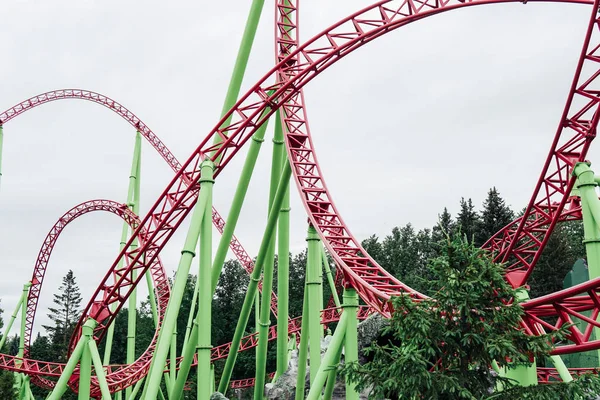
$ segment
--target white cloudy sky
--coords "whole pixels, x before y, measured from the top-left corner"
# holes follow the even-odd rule
[[[395,226],[411,222],[418,228],[431,227],[445,205],[455,214],[461,196],[470,197],[479,207],[489,187],[495,185],[513,208],[522,208],[529,199],[564,105],[588,19],[589,7],[578,5],[519,3],[470,8],[436,16],[398,30],[364,47],[313,81],[306,89],[309,116],[324,174],[342,215],[359,239],[374,233],[383,236]],[[152,128],[182,162],[218,120],[250,2],[132,1],[12,1],[2,4],[0,79],[0,111],[29,97],[52,89],[79,88],[97,91],[120,101]],[[32,267],[43,239],[58,217],[74,205],[93,198],[125,200],[134,134],[131,126],[99,105],[75,101],[60,101],[35,109],[5,125],[0,200],[0,296],[6,319],[16,304],[21,285],[30,279]],[[86,301],[116,255],[121,223],[115,216],[91,213],[67,228],[53,255],[42,296],[38,324],[46,321],[46,308],[67,269],[74,269]],[[265,145],[236,234],[252,256],[257,252],[266,212],[269,141]],[[305,40],[346,15],[369,4],[364,0],[303,1],[301,37]],[[243,88],[249,87],[273,65],[273,2],[267,0]],[[144,146],[142,179],[142,210],[148,210],[173,174],[149,145]],[[243,151],[216,181],[215,206],[226,215],[243,157]],[[296,195],[292,204],[292,250],[303,249],[307,219]],[[185,226],[171,241],[162,256],[170,274],[177,263]],[[589,159],[599,159],[593,149]]]

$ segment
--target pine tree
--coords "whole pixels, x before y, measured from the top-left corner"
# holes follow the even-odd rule
[[[442,240],[453,232],[455,228],[455,220],[454,222],[451,215],[445,206],[442,214],[438,214],[438,223],[433,227],[432,232],[432,242],[436,243]]]
[[[59,289],[59,294],[54,294],[54,301],[55,307],[50,307],[48,317],[54,322],[54,326],[43,326],[50,335],[52,342],[52,346],[56,353],[57,361],[64,361],[67,353],[67,349],[71,335],[80,315],[81,295],[72,270],[69,270],[67,274],[63,277],[62,283]]]
[[[506,205],[504,200],[494,186],[488,191],[488,195],[483,204],[483,209],[481,213],[481,223],[476,233],[476,245],[481,246],[496,233],[501,229],[514,220],[514,212]]]
[[[479,218],[474,208],[471,198],[465,201],[464,197],[461,197],[460,206],[460,211],[457,216],[457,225],[460,230],[461,234],[466,236],[469,241],[473,243],[475,234],[480,223]]]

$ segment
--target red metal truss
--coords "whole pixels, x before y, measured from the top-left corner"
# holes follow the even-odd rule
[[[592,15],[575,75],[563,114],[548,156],[530,201],[520,222],[508,226],[491,238],[483,247],[495,253],[495,260],[506,262],[508,271],[507,278],[514,287],[519,287],[525,283],[542,251],[554,226],[559,218],[575,181],[571,174],[574,164],[584,160],[592,140],[595,138],[599,115],[600,93],[597,88],[600,74],[600,41],[598,37],[599,21],[596,11]]]
[[[125,250],[120,254],[86,308],[84,318],[88,316],[100,321],[96,334],[98,338],[103,336],[106,326],[114,317],[147,267],[141,260],[151,261],[160,251],[195,203],[199,189],[200,162],[210,158],[215,162],[215,176],[217,176],[243,145],[266,120],[285,103],[284,118],[287,128],[286,141],[303,200],[313,222],[318,228],[328,248],[345,273],[348,283],[357,289],[364,301],[383,314],[389,315],[388,300],[390,295],[405,292],[413,293],[417,297],[421,296],[390,275],[368,257],[362,255],[360,246],[337,214],[319,172],[305,127],[304,113],[298,107],[299,90],[317,75],[346,55],[379,36],[419,19],[444,11],[473,5],[503,2],[495,0],[482,0],[469,3],[432,1],[418,2],[406,0],[400,2],[384,1],[371,6],[341,21],[301,46],[276,66],[241,98],[231,110],[227,112],[192,154],[140,224],[148,231],[145,245],[134,251]],[[119,281],[114,284],[109,283],[109,277],[121,258],[125,259],[126,269]],[[277,76],[285,76],[285,81],[277,82]],[[108,308],[111,303],[116,305],[115,311]],[[138,271],[137,278],[134,278],[133,271]],[[574,4],[587,2],[574,0]]]
[[[538,367],[537,372],[538,382],[541,384],[556,383],[563,382],[557,370],[553,368],[548,368]],[[598,374],[598,368],[570,368],[569,371],[573,377],[579,376],[583,374],[591,373]]]
[[[177,172],[182,168],[179,161],[153,131],[139,118],[135,114],[118,102],[104,95],[91,91],[79,89],[61,89],[40,94],[23,101],[0,114],[0,126],[21,114],[36,107],[53,101],[73,99],[89,101],[106,107],[120,116],[141,133],[148,142],[166,162],[173,171]],[[254,268],[253,260],[245,250],[237,238],[233,234],[230,244],[230,249],[245,270],[250,274]],[[225,221],[213,206],[213,224],[221,235],[225,225]],[[271,309],[276,317],[277,314],[277,299],[276,294],[272,293]],[[262,289],[261,283],[258,290]]]

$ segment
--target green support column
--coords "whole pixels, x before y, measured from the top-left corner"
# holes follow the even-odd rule
[[[254,270],[251,275],[250,282],[245,297],[229,352],[219,385],[219,392],[225,394],[228,388],[231,375],[237,356],[237,352],[239,348],[241,339],[248,322],[249,315],[257,288],[262,268],[264,264],[269,246],[279,214],[279,210],[286,192],[291,174],[291,169],[288,162],[283,171],[279,186],[271,209],[269,213],[269,218],[262,239]]]
[[[340,346],[334,357],[333,362],[330,366],[329,370],[326,384],[323,396],[323,400],[331,400],[335,386],[337,374],[337,366],[340,360],[342,351],[342,346]]]
[[[273,234],[270,241],[264,267],[259,329],[258,342],[256,353],[256,369],[254,393],[254,399],[263,399],[264,388],[266,373],[266,366],[268,347],[268,330],[270,326],[270,319],[271,309],[270,309],[273,280],[275,245],[276,234]],[[273,140],[273,148],[271,170],[271,176],[268,211],[270,211],[273,205],[273,201],[281,178],[282,165],[284,150],[283,136],[280,118],[278,112],[276,120],[275,133]],[[279,217],[280,208],[276,210]],[[273,228],[277,231],[277,226]],[[289,182],[287,186],[289,189]]]
[[[327,280],[333,297],[334,303],[337,308],[340,308],[341,306],[335,283],[334,276],[333,278],[332,273],[324,246],[321,246],[322,254],[323,265],[325,269]]]
[[[308,243],[307,264],[307,289],[309,300],[308,315],[302,316],[309,319],[309,340],[310,362],[310,378],[311,386],[315,378],[321,362],[320,351],[320,343],[323,330],[321,324],[321,311],[322,305],[317,304],[320,298],[319,292],[322,291],[322,281],[320,280],[321,260],[320,240],[316,230],[311,224],[308,229],[308,235],[306,239]]]
[[[314,382],[312,380],[307,400],[315,400],[320,399],[323,388],[324,387],[329,374],[329,369],[335,366],[335,359],[343,344],[347,328],[348,314],[343,312],[334,334],[328,348],[318,369],[316,372]]]
[[[26,310],[26,302],[29,290],[31,286],[31,282],[27,282],[23,287],[22,293],[18,301],[14,311],[6,327],[4,334],[0,340],[0,349],[3,348],[10,331],[16,318],[20,311],[24,309]],[[25,314],[23,311],[22,315],[21,330],[21,338],[25,337],[24,336],[24,328]],[[21,350],[23,347],[20,342],[19,349]],[[23,352],[20,352],[20,357],[22,357]]]
[[[195,256],[195,249],[200,235],[201,223],[204,217],[206,208],[208,191],[201,190],[196,204],[194,208],[184,247],[182,251],[170,299],[167,307],[149,372],[142,398],[148,400],[156,399],[159,391],[161,379],[169,352],[173,333],[176,327],[177,318],[184,293],[188,275],[192,261]],[[201,165],[202,173],[201,177],[212,176],[214,168],[214,164],[209,161],[204,161]]]
[[[300,343],[298,351],[298,368],[296,386],[295,399],[304,399],[306,370],[308,355],[308,350],[309,326],[310,324],[308,316],[309,311],[308,284],[308,275],[305,275],[305,282],[303,300],[303,304],[301,324],[301,332]]]
[[[188,316],[188,321],[186,326],[186,330],[182,347],[182,354],[184,350],[190,337],[191,332],[194,320],[196,316],[196,307],[198,300],[198,290],[200,285],[199,281],[200,277],[198,274],[196,281],[193,294],[191,303],[190,312]]]
[[[103,366],[100,357],[97,346],[91,335],[88,338],[88,344],[89,350],[98,382],[101,392],[103,400],[110,400],[111,397]]]
[[[537,375],[537,366],[535,358],[532,364],[528,365],[515,365],[504,368],[501,370],[501,374],[506,377],[517,381],[519,386],[532,386],[538,384]],[[519,302],[530,299],[526,289],[521,288],[517,290],[517,299]]]
[[[211,366],[211,325],[212,317],[211,313],[212,297],[211,279],[212,257],[212,196],[214,180],[212,174],[212,164],[206,170],[211,172],[202,175],[200,181],[201,187],[201,191],[206,192],[207,198],[207,202],[204,210],[205,214],[201,223],[200,242],[199,269],[198,276],[200,277],[199,282],[198,298],[199,302],[198,307],[198,320],[203,323],[199,325],[198,334],[196,340],[198,351],[197,384],[197,392],[198,400],[209,400],[211,393],[211,384],[210,380]]]
[[[345,288],[343,295],[343,314],[347,314],[347,321],[346,332],[344,341],[345,363],[358,362],[358,343],[357,332],[358,320],[357,316],[359,301],[356,290],[352,288]],[[359,394],[351,383],[347,379],[346,384],[346,400],[359,400]]]
[[[84,353],[89,353],[88,344],[93,331],[97,324],[95,320],[89,318],[82,327],[82,334],[67,363],[53,390],[47,398],[47,400],[60,400],[68,388],[68,384],[76,366],[82,358]],[[88,377],[87,380],[89,386],[90,379],[91,371],[83,371],[84,365],[80,365],[80,397],[83,391],[87,390],[86,389],[84,378]],[[89,390],[88,388],[87,395],[89,399]],[[84,391],[83,396],[86,396]],[[84,385],[82,389],[82,382]],[[91,364],[89,368],[91,369]]]

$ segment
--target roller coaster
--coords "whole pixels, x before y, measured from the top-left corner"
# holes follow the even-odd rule
[[[16,372],[22,399],[33,399],[30,383],[51,390],[48,399],[60,399],[69,387],[82,399],[181,398],[192,367],[197,368],[198,399],[208,399],[215,390],[225,394],[231,388],[255,387],[255,398],[262,398],[267,377],[278,378],[287,370],[289,343],[299,337],[299,376],[304,376],[310,358],[310,389],[306,398],[319,399],[329,377],[328,367],[337,363],[335,352],[344,347],[346,361],[358,360],[357,321],[375,313],[390,317],[390,297],[406,293],[417,301],[426,297],[394,277],[372,259],[346,225],[334,203],[318,161],[308,121],[303,89],[311,80],[359,48],[392,31],[433,15],[466,7],[514,2],[510,0],[419,0],[379,1],[346,17],[302,44],[299,40],[299,0],[275,1],[275,65],[243,95],[239,93],[264,0],[253,1],[221,117],[184,162],[180,162],[147,124],[120,103],[104,95],[83,89],[55,90],[34,96],[0,113],[0,153],[4,128],[16,117],[36,107],[59,100],[83,100],[102,105],[126,120],[137,133],[126,204],[104,199],[86,201],[65,212],[51,228],[40,249],[30,281],[25,284],[16,311],[21,313],[21,339],[18,355],[0,354],[0,369]],[[568,338],[554,347],[554,356],[600,349],[600,338],[594,332],[600,325],[600,201],[595,190],[597,181],[585,158],[597,131],[600,102],[600,19],[599,0],[554,0],[593,7],[566,104],[548,154],[523,215],[495,234],[482,246],[507,266],[506,279],[515,289],[525,286],[556,224],[569,220],[584,219],[590,281],[565,290],[521,303],[526,311],[521,325],[529,335],[540,335],[570,325]],[[124,220],[121,249],[85,307],[71,339],[67,363],[41,361],[29,358],[33,328],[40,293],[54,246],[66,226],[83,215],[98,211],[112,213]],[[269,214],[256,260],[252,259],[234,233],[269,121],[275,119],[270,183]],[[215,347],[211,345],[211,300],[229,249],[251,277],[231,344]],[[104,338],[110,348],[116,315],[127,303],[135,321],[136,287],[145,279],[157,332],[143,355],[135,358],[135,322],[129,323],[127,364],[111,365],[98,354],[97,343]],[[302,317],[289,318],[289,187],[292,179],[308,216],[308,246],[307,279]],[[141,143],[145,138],[173,171],[173,178],[145,216],[139,216]],[[225,219],[212,205],[213,183],[243,147],[248,149],[230,210]],[[200,261],[199,278],[181,354],[175,352],[176,335],[175,328],[191,263],[197,255]],[[191,219],[174,282],[170,284],[159,254],[188,215]],[[256,347],[256,377],[240,381],[230,380],[237,353]],[[553,358],[556,368],[536,368],[538,382],[570,381],[585,369],[568,369],[558,356]],[[261,291],[259,331],[243,337],[257,291]],[[321,268],[329,272],[328,256],[335,262],[336,275],[327,274],[334,295],[323,308]],[[321,362],[320,345],[324,323],[338,322],[330,349]],[[272,377],[266,369],[267,343],[277,340],[277,369]],[[211,364],[217,359],[226,359],[224,370],[215,386]],[[273,289],[274,253],[279,253],[277,297]],[[221,235],[217,249],[212,249],[213,228]],[[297,398],[304,397],[304,379],[298,379]],[[351,385],[346,386],[347,399],[359,398]],[[585,330],[571,323],[576,320],[585,321]],[[270,326],[270,314],[276,315],[276,325]],[[10,319],[6,332],[10,330],[15,317]]]

